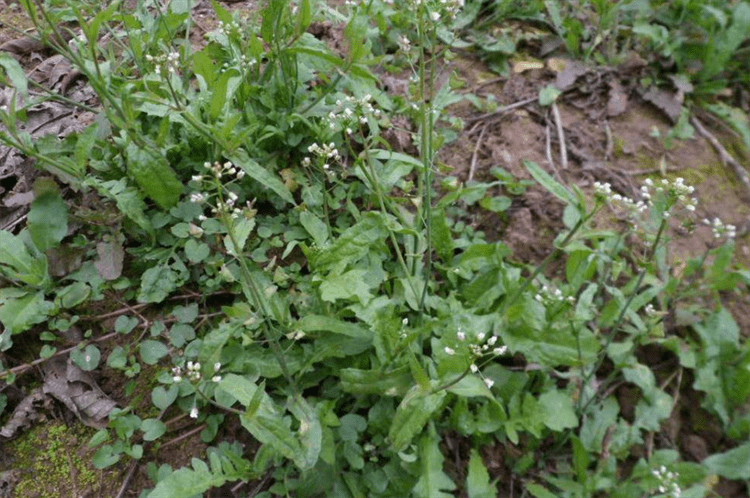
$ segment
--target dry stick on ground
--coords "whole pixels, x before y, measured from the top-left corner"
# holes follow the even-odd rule
[[[551,105],[554,119],[556,124],[561,158],[561,167],[564,171],[568,169],[568,164],[567,151],[565,141],[565,137],[559,110],[555,102]]]
[[[555,178],[562,183],[564,183],[561,178],[552,158],[551,145],[551,132],[550,127],[548,122],[545,127],[546,135],[546,158],[551,169],[554,173]]]
[[[489,119],[499,116],[507,112],[524,106],[537,101],[539,99],[536,97],[527,99],[511,104],[502,107],[493,112],[477,116],[464,119],[464,123],[471,123],[482,120]]]
[[[468,181],[472,181],[475,173],[478,156],[479,149],[481,145],[484,135],[488,127],[488,124],[485,124],[481,130],[478,138],[472,155],[470,168],[468,177]]]
[[[185,439],[201,431],[206,428],[206,424],[201,424],[201,425],[193,429],[162,444],[161,444],[160,448],[163,448],[169,445],[175,444],[180,441]]]
[[[690,118],[690,122],[707,141],[713,146],[720,158],[724,167],[729,166],[733,169],[735,174],[745,187],[747,196],[750,197],[750,177],[747,172],[728,152],[721,144],[714,135],[709,132],[695,116]]]
[[[135,459],[130,465],[126,476],[115,498],[122,498],[127,490],[130,482],[135,472],[138,463]]]

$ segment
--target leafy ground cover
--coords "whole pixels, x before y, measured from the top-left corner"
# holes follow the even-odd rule
[[[0,149],[0,310],[2,362],[0,491],[9,496],[286,496],[479,497],[504,496],[748,496],[750,400],[748,198],[750,5],[746,2],[542,2],[378,1],[335,4],[271,0],[262,6],[181,1],[96,3],[51,0],[45,3],[24,1],[2,11],[4,25],[35,29],[31,38],[3,33]]]

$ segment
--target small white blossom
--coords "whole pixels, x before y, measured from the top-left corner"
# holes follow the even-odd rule
[[[191,409],[189,414],[191,418],[195,418],[194,419],[198,417],[199,411],[197,407],[197,406],[194,405]]]
[[[491,388],[494,384],[494,381],[488,378],[486,378],[485,377],[484,382],[487,387],[487,388]]]
[[[451,348],[446,346],[444,349],[445,353],[449,355],[453,355],[455,354],[455,350]]]

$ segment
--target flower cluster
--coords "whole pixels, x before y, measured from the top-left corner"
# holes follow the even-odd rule
[[[198,382],[201,378],[201,366],[200,362],[188,361],[186,365],[185,374],[188,380],[192,382]],[[183,381],[183,369],[179,366],[172,367],[173,382],[177,383]],[[212,381],[217,383],[221,381],[221,376],[217,374],[221,368],[221,363],[216,362],[213,367],[215,375],[212,377]]]
[[[549,305],[561,302],[567,302],[571,304],[575,304],[575,298],[572,296],[565,297],[560,289],[544,284],[537,294],[535,295],[535,299],[542,304]]]
[[[242,71],[247,71],[254,67],[257,61],[253,58],[248,58],[246,55],[242,54],[238,58],[238,66]],[[221,72],[224,73],[232,67],[229,62],[225,62],[221,68]]]
[[[640,200],[634,200],[628,197],[613,192],[610,183],[594,182],[594,190],[597,197],[605,200],[615,207],[622,209],[634,221],[641,213],[654,206],[654,198],[660,198],[660,203],[663,207],[662,215],[664,219],[669,218],[674,207],[679,206],[690,212],[695,211],[698,199],[690,196],[695,190],[693,186],[686,185],[683,178],[679,177],[674,182],[664,179],[657,183],[650,179],[646,179],[640,189]]]
[[[219,20],[218,27],[219,32],[229,38],[233,33],[237,33],[241,32],[240,25],[235,21],[225,23]]]
[[[207,162],[203,165],[216,180],[220,180],[224,177],[226,182],[230,182],[235,179],[240,180],[245,177],[245,171],[236,167],[230,162],[220,163],[219,161],[212,163]],[[224,212],[230,213],[232,218],[237,218],[244,211],[236,206],[238,195],[232,191],[226,190],[226,199],[218,201],[216,205],[210,209],[213,214],[218,214]],[[207,201],[208,197],[204,192],[193,192],[190,196],[190,201],[197,204]],[[207,179],[204,175],[195,175],[190,179],[200,186]],[[252,210],[252,205],[248,201],[247,206],[248,210]],[[203,214],[199,218],[201,221],[207,219]],[[191,231],[191,235],[195,235]]]
[[[663,464],[660,468],[652,471],[652,475],[659,481],[658,491],[672,498],[679,498],[681,494],[681,489],[677,482],[679,475],[675,472],[669,471]]]
[[[507,346],[496,346],[498,336],[494,335],[490,336],[485,343],[486,334],[481,332],[476,335],[476,341],[467,345],[469,351],[474,360],[490,353],[490,348],[492,354],[498,356],[505,354],[507,350]],[[471,372],[480,375],[483,379],[483,381],[489,389],[494,383],[493,379],[486,378],[479,372],[479,368],[473,361],[470,366]],[[466,342],[466,333],[459,328],[457,334],[457,338],[460,343]],[[443,351],[450,356],[455,355],[457,351],[453,348],[446,346]]]
[[[173,51],[168,54],[162,54],[155,56],[148,54],[145,57],[148,62],[155,64],[154,68],[154,72],[161,73],[162,65],[169,73],[176,73],[178,68],[179,68],[180,56],[178,52]]]
[[[707,219],[703,219],[703,224],[711,227],[714,238],[717,239],[721,238],[723,236],[727,237],[728,239],[732,239],[736,237],[736,227],[731,224],[724,224],[719,218],[715,217],[713,221]]]
[[[332,163],[341,163],[342,158],[338,150],[333,142],[321,145],[314,143],[308,147],[308,152],[317,157],[322,164],[323,170],[328,170]],[[309,167],[312,162],[310,157],[305,157],[302,162],[303,166]]]
[[[417,10],[420,6],[424,5],[429,13],[430,19],[433,22],[437,23],[441,21],[441,19],[451,21],[455,20],[456,16],[464,6],[466,0],[408,0],[408,2],[413,9]]]
[[[369,93],[358,99],[349,95],[343,100],[337,100],[334,109],[329,112],[328,117],[329,128],[336,129],[340,126],[348,134],[352,134],[357,125],[363,125],[367,124],[369,115],[375,118],[381,117],[381,111],[372,105],[372,97]]]

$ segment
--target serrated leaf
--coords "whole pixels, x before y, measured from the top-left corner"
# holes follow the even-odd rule
[[[137,189],[129,185],[127,179],[123,178],[119,180],[115,180],[104,182],[90,175],[83,183],[84,186],[91,186],[95,188],[99,194],[109,199],[114,200],[117,206],[118,210],[149,234],[153,234],[153,227],[145,214],[146,206]]]
[[[234,256],[238,256],[242,254],[244,250],[244,247],[249,236],[255,226],[255,219],[242,218],[238,221],[232,219],[233,225],[232,229],[239,248],[235,248],[229,235],[224,236],[224,243],[225,247],[229,253]]]
[[[164,158],[142,149],[132,143],[127,146],[125,153],[127,160],[127,169],[129,174],[136,182],[141,190],[158,205],[163,209],[167,209],[173,206],[178,202],[183,190],[183,186],[173,170]]]
[[[447,224],[446,217],[444,211],[440,209],[435,209],[432,214],[432,223],[430,235],[432,244],[438,256],[446,265],[450,265],[453,261],[454,245],[450,230]]]
[[[440,450],[439,444],[440,440],[432,424],[429,431],[421,437],[419,446],[420,468],[420,477],[413,489],[413,495],[417,498],[452,498],[453,494],[449,492],[457,488],[455,484],[443,471],[443,464],[444,458]]]
[[[203,493],[213,487],[218,487],[224,484],[227,479],[223,474],[219,473],[214,474],[204,467],[195,470],[183,467],[157,483],[156,487],[148,494],[148,498],[191,498],[197,495],[202,496]]]
[[[468,473],[466,483],[466,487],[469,498],[495,498],[497,495],[497,489],[490,481],[490,476],[479,453],[476,449],[472,449],[470,455],[468,467]]]
[[[281,179],[249,157],[246,151],[238,149],[228,157],[235,165],[243,170],[248,176],[252,178],[262,186],[270,189],[289,204],[295,204],[292,194]]]
[[[431,394],[425,394],[419,386],[414,386],[401,402],[398,407],[388,435],[393,447],[396,451],[403,451],[411,442],[415,435],[421,432],[424,426],[434,413],[441,405],[446,394],[444,390]]]

